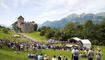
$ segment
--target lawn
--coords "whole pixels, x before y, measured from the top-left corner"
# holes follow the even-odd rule
[[[21,55],[14,54],[14,50],[11,49],[5,46],[1,49],[0,50],[0,60],[33,60],[35,59],[31,59],[27,57],[27,54],[29,53],[21,51],[20,54]]]
[[[59,50],[55,50],[55,51],[51,49],[46,50],[48,49],[44,50],[42,50],[43,53],[49,55],[51,60],[51,57],[53,57],[53,55],[59,56],[61,54],[63,56],[68,56],[71,60],[71,51],[66,51],[68,50],[63,51]],[[96,55],[96,53],[97,47],[100,47],[102,51],[102,60],[105,60],[105,46],[99,46],[95,46],[95,50],[94,53],[95,51],[94,56],[95,54],[94,58],[94,60],[97,60],[95,59]],[[86,58],[80,58],[80,60],[89,60]]]
[[[28,52],[21,51],[20,54],[21,55],[14,54],[14,50],[12,50],[12,49],[5,46],[1,49],[0,50],[0,60],[35,60],[27,57]],[[71,51],[66,51],[68,50],[63,51],[59,50],[55,50],[55,51],[51,49],[42,49],[42,53],[45,54],[49,55],[50,59],[54,56],[53,55],[59,56],[61,54],[64,56],[68,56],[71,60]],[[31,33],[23,33],[23,34],[31,36],[41,42],[46,42],[46,37],[44,36],[40,36],[40,32],[35,32]],[[9,34],[6,34],[2,32],[0,32],[0,39],[6,38],[12,40],[16,39],[14,38],[8,38],[11,37],[16,34],[17,33],[15,33],[11,31],[9,31]],[[95,46],[95,52],[94,50],[95,53],[94,60],[97,60],[95,59],[97,47],[100,47],[102,51],[103,55],[102,53],[102,60],[105,60],[105,46]],[[29,41],[25,38],[21,37],[22,38],[16,38],[17,41]],[[80,58],[80,60],[89,60],[86,58]],[[59,46],[63,46],[61,44],[57,44]],[[39,53],[38,52],[38,54],[39,54]]]
[[[35,60],[31,58],[26,57],[28,56],[26,55],[29,53],[22,51],[21,51],[20,55],[14,54],[14,51],[11,49],[7,47],[2,48],[4,49],[0,49],[0,60]],[[68,56],[71,60],[71,51],[66,51],[68,50],[63,51],[59,50],[55,50],[55,51],[51,49],[42,49],[43,55],[46,54],[50,57],[50,60],[53,56],[54,55],[58,56],[57,57],[61,54],[63,56]],[[103,54],[102,56],[102,60],[104,60],[105,58],[105,49],[104,51],[105,47],[105,46],[100,46],[101,49]],[[86,58],[80,58],[80,60],[89,60]],[[95,53],[96,51],[97,45],[96,47],[95,45],[96,49],[95,47]],[[94,60],[96,60],[95,57],[94,55]],[[95,54],[96,56],[96,53]]]
[[[29,36],[30,36],[34,38],[40,42],[48,42],[46,40],[48,39],[44,36],[40,36],[40,32],[33,32],[31,33],[21,33]]]
[[[64,44],[58,43],[60,44],[54,44],[52,45],[59,46],[70,45],[75,45],[77,44],[69,43],[62,43]]]

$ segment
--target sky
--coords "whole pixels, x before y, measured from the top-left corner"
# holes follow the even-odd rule
[[[24,17],[25,21],[34,21],[38,24],[41,24],[45,22],[46,21],[53,21],[60,20],[60,19],[69,15],[73,13],[79,14],[84,13],[92,13],[105,12],[105,0],[0,0],[0,24],[9,25],[13,24],[16,20],[17,22],[17,19],[20,15]]]

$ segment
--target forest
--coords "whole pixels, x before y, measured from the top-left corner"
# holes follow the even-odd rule
[[[39,31],[41,36],[45,36],[49,39],[59,40],[62,41],[66,41],[71,38],[74,37],[78,37],[82,39],[89,39],[92,43],[94,45],[105,45],[105,19],[103,19],[100,23],[96,24],[93,23],[92,20],[87,20],[83,23],[85,24],[81,24],[77,22],[68,22],[63,29],[58,29],[54,28],[52,29],[51,27],[43,26],[37,30]]]

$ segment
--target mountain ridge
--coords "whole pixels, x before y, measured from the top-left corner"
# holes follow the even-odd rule
[[[105,12],[99,12],[101,13],[97,13],[95,14],[91,13],[85,14],[87,13],[78,14],[74,14],[76,13],[72,14],[68,15],[68,16],[56,21],[47,21],[40,25],[40,27],[44,26],[48,26],[52,28],[58,28],[59,29],[64,28],[67,23],[71,21],[72,22],[80,22],[78,23],[82,24],[87,20],[92,20],[94,24],[95,23],[96,24],[101,22],[101,20],[105,18]]]

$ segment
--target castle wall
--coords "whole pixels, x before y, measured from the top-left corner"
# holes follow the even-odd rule
[[[21,25],[21,28],[22,32],[27,33],[33,32],[34,31],[34,27],[33,24],[28,23],[24,23],[26,24]]]
[[[24,23],[24,18],[20,18],[19,20],[18,18],[18,27],[21,28],[21,24]]]
[[[17,24],[17,26],[22,29],[20,30],[25,33],[29,33],[34,31],[34,25],[33,27],[34,22],[25,22],[23,17],[21,16],[19,17],[18,17],[17,21],[18,19]]]

